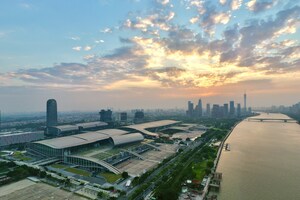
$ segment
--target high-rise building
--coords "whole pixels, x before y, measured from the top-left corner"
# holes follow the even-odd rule
[[[193,117],[193,112],[194,114],[193,110],[194,112],[194,107],[192,102],[190,101],[188,101],[188,105],[187,116],[189,117]]]
[[[197,117],[202,117],[202,101],[200,98],[198,101],[197,113]]]
[[[134,117],[134,123],[140,123],[144,122],[144,111],[142,110],[136,110]]]
[[[112,111],[110,109],[106,110],[103,109],[99,112],[100,116],[100,121],[105,122],[112,122]]]
[[[248,113],[251,114],[252,112],[252,108],[250,106],[248,109]]]
[[[244,113],[248,112],[247,111],[247,103],[246,105],[247,96],[245,92],[244,94]]]
[[[241,104],[239,102],[237,105],[237,117],[240,117],[241,115]]]
[[[127,113],[125,112],[121,112],[119,116],[121,118],[119,118],[121,122],[126,122],[127,120]]]
[[[228,105],[226,102],[223,106],[223,109],[224,117],[227,117],[229,114],[229,110]]]
[[[220,106],[217,104],[213,104],[212,111],[211,112],[211,116],[214,118],[220,118],[221,117],[221,113]]]
[[[230,111],[229,112],[230,116],[234,116],[235,114],[235,110],[234,101],[230,101]]]
[[[47,127],[56,126],[58,124],[57,115],[57,103],[55,99],[49,99],[47,102],[47,116],[46,123]]]
[[[210,105],[208,102],[206,105],[206,114],[209,118],[211,116],[211,112]]]

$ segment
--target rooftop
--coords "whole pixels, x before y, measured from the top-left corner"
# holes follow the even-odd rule
[[[151,132],[147,130],[146,129],[159,127],[172,125],[175,124],[180,123],[180,121],[170,120],[159,120],[161,121],[156,121],[144,123],[138,124],[127,126],[124,127],[140,131],[141,132],[144,134],[156,137],[158,137],[158,134],[156,133]]]
[[[42,144],[51,147],[51,148],[60,149],[77,146],[91,143],[106,139],[110,138],[107,135],[96,132],[89,132],[87,133],[86,133],[74,135],[49,139],[36,142],[34,143]]]

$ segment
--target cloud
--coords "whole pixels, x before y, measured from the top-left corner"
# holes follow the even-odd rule
[[[231,8],[232,10],[236,10],[240,8],[242,4],[242,0],[232,0],[231,3]]]
[[[24,9],[31,9],[32,7],[33,6],[27,3],[20,3],[19,6]]]
[[[110,28],[105,28],[99,31],[102,33],[112,33],[113,30]]]
[[[167,5],[169,2],[169,0],[157,0],[157,2],[163,5]]]
[[[84,49],[85,51],[89,51],[93,48],[90,46],[85,46]]]
[[[198,19],[200,23],[200,27],[210,36],[214,35],[215,26],[219,24],[228,24],[231,18],[231,13],[229,10],[225,11],[217,7],[210,1],[201,1],[191,0],[188,5],[196,9],[198,13],[199,17]],[[235,10],[239,7],[239,1],[237,0],[232,0],[232,4]],[[221,3],[228,4],[229,2],[222,1]]]
[[[104,40],[95,40],[95,43],[99,44],[100,43],[104,43]]]
[[[217,36],[211,35],[219,25],[229,24],[232,10],[239,9],[242,1],[222,1],[221,8],[211,3],[193,0],[187,3],[197,11],[196,17],[190,22],[199,24],[198,29],[186,19],[186,24],[176,24],[177,14],[167,6],[158,6],[149,12],[129,15],[126,20],[122,22],[122,31],[134,30],[134,36],[126,38],[121,33],[119,39],[121,44],[119,48],[115,48],[110,52],[103,55],[89,54],[83,57],[85,64],[79,63],[63,63],[51,67],[36,69],[25,69],[14,72],[3,74],[5,78],[0,81],[12,80],[31,86],[38,85],[42,87],[67,88],[98,91],[128,89],[139,87],[144,88],[210,88],[219,87],[255,79],[259,80],[272,79],[276,74],[282,78],[287,77],[291,71],[298,74],[300,61],[299,54],[299,45],[297,40],[283,39],[279,36],[286,34],[295,33],[294,29],[299,21],[299,5],[280,11],[273,16],[266,18],[247,19],[246,23],[231,24],[222,29]],[[90,51],[93,46],[76,46],[72,49],[78,51]],[[104,43],[104,40],[95,40],[96,44]],[[112,29],[103,29],[103,33],[108,33]]]
[[[251,11],[255,12],[256,13],[262,12],[273,7],[277,2],[277,0],[251,0],[247,3],[246,4],[247,8]]]
[[[71,48],[76,51],[79,51],[83,48],[81,46],[78,46]]]
[[[79,39],[81,38],[77,36],[73,36],[69,38],[72,40],[77,41],[81,40]]]
[[[194,17],[190,19],[190,23],[194,24],[200,19],[198,17]]]

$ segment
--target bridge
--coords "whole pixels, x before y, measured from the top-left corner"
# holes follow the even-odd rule
[[[282,119],[278,118],[248,118],[248,121],[258,121],[262,122],[267,121],[277,121],[281,122],[279,121],[284,122],[292,122],[296,123],[297,121],[293,119],[284,119],[280,118]]]

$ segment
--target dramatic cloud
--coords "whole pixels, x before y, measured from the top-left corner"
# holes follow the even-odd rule
[[[118,91],[122,90],[142,92],[145,87],[149,90],[169,91],[168,93],[158,94],[160,98],[182,98],[186,95],[196,96],[200,94],[206,96],[214,95],[222,93],[231,94],[233,88],[243,87],[254,89],[258,86],[257,93],[266,92],[267,88],[276,88],[283,90],[280,86],[280,80],[289,80],[285,84],[289,84],[293,77],[300,76],[300,48],[299,39],[296,34],[299,34],[300,9],[299,5],[283,6],[280,10],[276,9],[272,14],[267,13],[254,14],[274,7],[277,1],[264,1],[252,0],[247,2],[240,0],[203,1],[191,0],[180,1],[181,8],[171,6],[173,2],[166,0],[153,0],[152,9],[129,13],[126,18],[119,21],[119,29],[113,28],[114,34],[105,35],[100,33],[112,33],[112,28],[104,28],[89,40],[82,36],[86,43],[71,48],[82,53],[83,62],[62,63],[54,66],[35,68],[24,67],[19,70],[7,72],[0,74],[0,83],[8,87],[17,85],[32,87],[63,89],[70,91]],[[243,13],[242,19],[231,19],[233,15],[239,12]],[[172,94],[172,89],[180,90],[180,94]],[[111,39],[116,32],[120,33],[117,38]],[[71,40],[80,40],[79,36],[73,36]],[[183,10],[190,15],[179,13]]]

